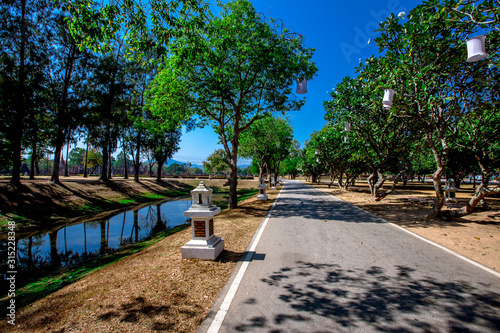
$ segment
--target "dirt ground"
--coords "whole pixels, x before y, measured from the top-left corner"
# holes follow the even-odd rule
[[[330,188],[325,184],[314,186],[339,198],[374,214],[388,221],[398,225],[450,249],[488,267],[500,272],[500,196],[485,198],[491,210],[479,212],[460,218],[454,218],[448,221],[437,220],[431,223],[425,223],[425,217],[431,210],[431,203],[435,195],[431,184],[409,183],[406,189],[398,188],[394,195],[386,196],[382,201],[375,201],[371,198],[366,182],[358,182],[356,186],[347,191],[340,190],[336,184]],[[466,204],[473,193],[472,185],[464,184],[456,194],[457,203],[446,203],[444,210],[455,209]],[[390,188],[393,184],[386,184],[385,188]]]

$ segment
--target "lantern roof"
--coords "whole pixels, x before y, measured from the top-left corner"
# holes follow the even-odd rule
[[[194,189],[190,192],[191,194],[200,193],[205,193],[210,194],[214,191],[213,190],[205,186],[204,182],[202,181],[200,181],[199,185]]]

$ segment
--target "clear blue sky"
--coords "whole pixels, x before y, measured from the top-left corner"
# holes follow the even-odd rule
[[[368,43],[369,38],[373,41],[377,34],[373,31],[378,29],[378,24],[392,12],[396,15],[402,11],[407,12],[422,2],[417,0],[393,0],[385,1],[351,0],[344,1],[332,0],[251,0],[257,11],[262,13],[267,17],[271,17],[282,20],[286,26],[305,36],[305,43],[307,47],[311,47],[316,49],[314,60],[318,68],[318,74],[312,81],[308,82],[308,93],[301,96],[306,96],[307,103],[300,111],[288,113],[293,125],[295,138],[300,142],[302,147],[313,131],[321,129],[325,123],[322,103],[330,97],[329,93],[346,76],[353,76],[359,60],[363,61],[373,55],[378,56],[378,48],[374,42]],[[174,155],[174,159],[199,164],[216,149],[222,147],[217,144],[218,139],[210,127],[182,134],[181,149]],[[238,165],[250,164],[244,160],[239,160]]]

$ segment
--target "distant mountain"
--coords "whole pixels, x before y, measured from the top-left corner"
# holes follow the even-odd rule
[[[187,163],[185,162],[183,162],[172,159],[169,159],[167,162],[167,167],[171,165],[172,164],[176,164],[183,165]],[[191,167],[194,168],[198,168],[203,169],[202,165],[194,164],[192,164]]]

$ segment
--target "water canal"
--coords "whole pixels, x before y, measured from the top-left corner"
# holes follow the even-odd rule
[[[51,231],[32,234],[26,237],[17,240],[17,272],[20,277],[32,278],[45,276],[60,268],[77,264],[111,253],[125,246],[142,241],[162,232],[190,222],[188,218],[184,217],[184,213],[191,205],[191,195],[173,200],[158,202],[150,205],[137,207],[103,219],[88,219],[84,222],[61,226]],[[228,200],[228,196],[218,194],[212,196],[212,202],[219,206]],[[7,245],[2,241],[2,253]]]

